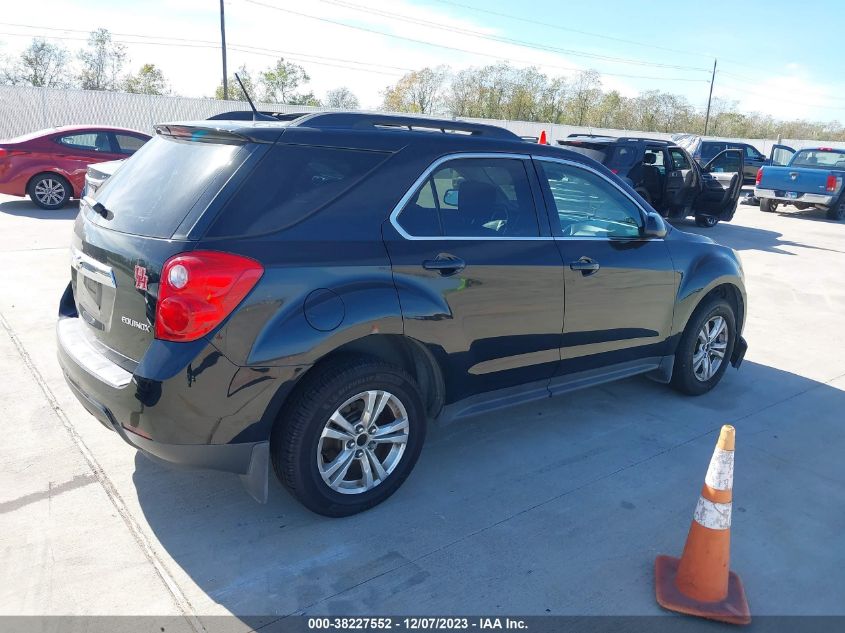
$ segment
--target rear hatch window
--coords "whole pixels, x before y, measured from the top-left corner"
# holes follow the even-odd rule
[[[210,186],[217,186],[236,170],[246,157],[247,149],[243,143],[208,142],[197,140],[188,140],[159,135],[147,143],[112,177],[97,191],[96,199],[109,213],[108,219],[89,210],[86,215],[91,223],[116,231],[145,237],[170,238]]]

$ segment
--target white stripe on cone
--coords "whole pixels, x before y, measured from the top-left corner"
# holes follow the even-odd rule
[[[705,479],[705,483],[710,487],[717,490],[732,490],[734,463],[734,451],[727,451],[717,448],[713,454],[707,472]]]
[[[730,528],[731,524],[731,519],[732,503],[715,503],[704,498],[700,497],[694,513],[694,520],[701,525],[706,528],[717,530],[726,530]]]

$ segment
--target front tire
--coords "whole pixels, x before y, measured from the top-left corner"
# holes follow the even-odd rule
[[[305,377],[285,409],[271,436],[271,452],[275,471],[282,484],[306,507],[319,514],[332,517],[348,516],[368,509],[384,501],[400,487],[412,470],[420,454],[426,431],[426,414],[419,391],[412,378],[402,369],[374,358],[353,355],[314,369],[316,373]]]
[[[43,173],[33,178],[30,182],[27,188],[27,192],[33,202],[38,206],[46,210],[56,210],[62,208],[70,200],[72,193],[72,188],[69,182],[63,177],[59,175],[51,173]]]
[[[777,209],[778,203],[772,200],[773,199],[760,198],[760,211],[768,213],[773,213]]]
[[[695,215],[695,222],[697,226],[705,228],[711,228],[715,227],[719,223],[719,219],[714,216],[708,215]]]
[[[731,303],[720,297],[715,297],[698,307],[687,324],[676,351],[671,384],[677,390],[689,395],[701,395],[713,389],[721,379],[730,362],[736,339],[736,317]]]

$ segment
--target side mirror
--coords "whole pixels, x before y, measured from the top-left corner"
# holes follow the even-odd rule
[[[444,203],[450,206],[457,207],[459,199],[459,189],[450,189],[445,192],[444,197]]]
[[[655,212],[649,212],[646,218],[646,222],[644,232],[644,237],[661,238],[665,237],[668,231],[667,226],[662,216]]]

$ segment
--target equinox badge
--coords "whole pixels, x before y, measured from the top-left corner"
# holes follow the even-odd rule
[[[121,321],[125,324],[136,328],[146,332],[150,332],[150,324],[144,323],[139,322],[126,316],[121,316]]]

